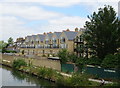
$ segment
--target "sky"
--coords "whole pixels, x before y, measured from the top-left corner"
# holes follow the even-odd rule
[[[0,0],[0,40],[2,40],[7,41],[9,37],[11,37],[15,40],[14,41],[19,37],[24,37],[28,35],[39,34],[46,32],[56,32],[54,31],[60,32],[63,30],[69,29],[73,31],[76,27],[79,28],[83,28],[85,24],[85,22],[89,20],[87,17],[89,15],[93,15],[91,14],[95,11],[96,13],[98,10],[98,8],[103,8],[105,4],[106,5],[110,5],[114,8],[118,15],[118,2],[119,0],[78,0]]]

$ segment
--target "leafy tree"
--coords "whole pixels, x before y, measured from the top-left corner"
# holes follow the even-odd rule
[[[68,51],[65,49],[63,49],[59,51],[58,54],[59,59],[60,57],[61,63],[66,63],[68,60]]]
[[[8,44],[13,44],[13,38],[11,36],[8,40]]]
[[[7,47],[7,43],[3,41],[0,41],[0,51],[4,52],[6,47]]]
[[[85,39],[87,43],[88,44],[91,51],[94,51],[91,53],[95,53],[95,55],[102,59],[108,54],[114,54],[120,46],[120,22],[116,16],[116,12],[115,11],[112,7],[108,5],[103,8],[99,8],[98,12],[97,13],[95,12],[90,16],[88,16],[88,17],[90,21],[86,21],[86,22],[85,26],[86,30],[84,34]]]
[[[111,54],[109,55],[107,55],[103,61],[101,65],[106,68],[118,68],[119,70],[120,66],[120,54],[113,55]]]
[[[75,63],[77,59],[77,55],[76,55],[73,53],[69,53],[68,55],[69,61],[73,62],[74,63]]]

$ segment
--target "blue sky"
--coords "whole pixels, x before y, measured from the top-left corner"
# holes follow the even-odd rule
[[[5,40],[6,42],[9,37],[13,37],[14,39],[14,40],[19,37],[24,37],[28,35],[44,33],[45,32],[49,32],[60,31],[68,29],[73,30],[77,27],[79,28],[83,28],[84,25],[87,20],[87,15],[91,15],[95,10],[96,12],[98,8],[103,7],[104,7],[105,4],[113,6],[117,13],[118,9],[118,1],[120,0],[83,0],[85,1],[79,0],[67,0],[69,1],[61,0],[0,0],[0,21],[1,19],[0,26],[1,32],[0,32],[2,36],[1,35],[0,40]]]

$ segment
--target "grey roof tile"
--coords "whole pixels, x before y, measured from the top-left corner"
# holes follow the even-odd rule
[[[66,35],[68,39],[69,40],[73,40],[76,36],[78,33],[79,32],[69,31],[64,31],[64,32]]]
[[[58,39],[59,39],[62,32],[54,32],[56,35]]]
[[[40,40],[40,41],[44,41],[45,37],[45,35],[39,34],[38,36]]]
[[[53,33],[47,33],[47,34],[50,40],[52,37]]]

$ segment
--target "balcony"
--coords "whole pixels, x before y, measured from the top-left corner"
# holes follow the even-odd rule
[[[74,39],[74,43],[82,43],[85,42],[81,39]]]

